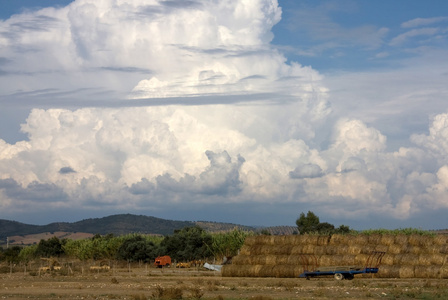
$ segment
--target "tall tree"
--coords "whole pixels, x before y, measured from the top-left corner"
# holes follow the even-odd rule
[[[308,233],[313,232],[317,232],[318,230],[318,226],[320,223],[319,217],[309,210],[306,216],[303,212],[301,213],[299,218],[296,220],[296,224],[298,228],[300,234]]]

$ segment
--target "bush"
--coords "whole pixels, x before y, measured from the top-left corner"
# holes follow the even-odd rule
[[[192,227],[188,227],[175,231],[174,235],[165,237],[161,243],[162,251],[164,251],[164,255],[169,255],[173,259],[180,261],[189,261],[212,256],[212,253],[208,245],[212,245],[212,239],[211,235],[205,232],[205,230],[197,226]]]

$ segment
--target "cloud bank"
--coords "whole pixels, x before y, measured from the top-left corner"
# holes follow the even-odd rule
[[[285,223],[284,210],[271,213],[278,219],[265,221],[274,224],[293,224],[299,212],[311,209],[347,224],[371,218],[387,218],[401,222],[423,212],[447,209],[448,169],[448,114],[441,113],[433,117],[428,134],[415,134],[410,137],[408,146],[388,151],[386,135],[358,118],[335,115],[330,103],[331,98],[319,72],[286,59],[271,43],[273,26],[281,20],[281,10],[276,0],[240,1],[100,1],[78,0],[63,8],[48,8],[16,15],[0,23],[0,41],[5,46],[0,49],[0,85],[2,105],[24,105],[33,108],[20,130],[29,138],[11,145],[0,138],[0,217],[19,216],[25,211],[45,214],[49,206],[55,211],[116,212],[161,212],[168,217],[170,210],[190,211],[191,218],[208,219],[204,215],[218,214],[216,207],[284,206],[296,209],[287,213],[291,219]],[[258,217],[229,217],[228,221],[249,224]],[[201,101],[201,105],[191,105],[190,99]]]

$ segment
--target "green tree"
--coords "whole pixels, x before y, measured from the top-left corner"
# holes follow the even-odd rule
[[[299,232],[301,234],[312,233],[316,233],[324,235],[330,235],[338,233],[339,234],[345,234],[351,232],[349,226],[341,225],[337,228],[333,225],[327,222],[320,222],[319,217],[312,212],[308,210],[307,216],[302,212],[299,217],[296,221],[296,225],[298,226]]]
[[[9,263],[17,263],[20,261],[19,256],[20,252],[22,248],[19,246],[13,246],[3,251],[2,256],[2,260],[3,260]]]
[[[117,258],[120,259],[129,261],[134,262],[138,261],[149,262],[155,258],[160,255],[160,251],[159,247],[152,242],[144,238],[140,235],[135,235],[124,240],[117,252]]]
[[[67,241],[65,240],[60,240],[56,237],[55,236],[47,240],[42,239],[37,246],[35,253],[37,257],[58,257],[64,254],[63,244]]]
[[[318,226],[320,222],[319,217],[309,210],[306,216],[303,212],[302,212],[299,217],[296,221],[296,224],[298,228],[300,234],[310,233],[313,232],[317,232],[318,230]]]
[[[194,226],[192,227],[187,227],[180,230],[176,230],[172,236],[165,237],[161,243],[161,246],[164,251],[164,254],[169,255],[173,259],[181,261],[189,261],[212,256],[212,254],[209,245],[213,244],[211,235],[205,232],[206,231],[198,226]]]

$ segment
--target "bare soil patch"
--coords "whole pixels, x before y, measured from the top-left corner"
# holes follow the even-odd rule
[[[211,299],[255,299],[259,300],[278,299],[433,299],[448,299],[448,279],[389,279],[356,277],[352,280],[337,281],[330,277],[324,278],[314,278],[310,280],[295,278],[263,278],[241,277],[222,277],[220,273],[199,268],[180,269],[172,268],[157,269],[152,265],[141,265],[113,266],[108,270],[91,270],[87,266],[83,267],[40,272],[17,267],[8,269],[4,268],[0,276],[0,299],[129,299],[133,300],[156,299]]]

